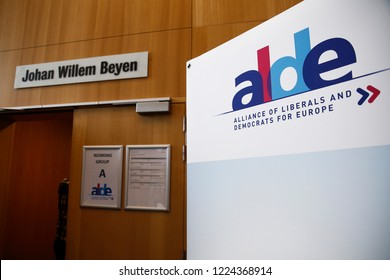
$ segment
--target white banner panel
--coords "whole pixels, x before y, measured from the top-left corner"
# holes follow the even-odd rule
[[[386,120],[390,119],[390,111],[386,108],[390,102],[390,96],[386,92],[390,75],[390,58],[388,51],[390,36],[388,31],[389,1],[346,1],[324,4],[318,0],[296,6],[296,7],[213,50],[193,60],[188,62],[188,142],[188,162],[195,162],[317,151],[390,144],[390,128]],[[370,98],[364,101],[361,92],[366,92],[372,99],[378,90],[380,94],[370,104]],[[339,132],[349,131],[340,139]],[[235,101],[238,108],[232,108]],[[201,114],[196,112],[201,107]],[[193,146],[191,141],[197,141]]]
[[[16,68],[14,88],[24,88],[56,85],[111,80],[147,77],[148,73],[148,52],[139,52],[137,53],[132,53],[88,58],[55,62],[18,66]]]
[[[193,259],[390,259],[390,239],[390,176],[388,170],[390,163],[390,109],[389,82],[390,78],[389,31],[390,2],[385,0],[367,1],[305,1],[283,13],[203,55],[188,62],[187,66],[188,162],[188,258]]]

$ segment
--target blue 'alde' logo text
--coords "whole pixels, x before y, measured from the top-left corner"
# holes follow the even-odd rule
[[[98,182],[97,185],[97,186],[92,188],[92,190],[91,195],[106,196],[111,196],[112,194],[112,189],[108,187],[106,183],[105,183],[102,188]]]
[[[270,53],[269,46],[263,47],[257,51],[258,69],[245,72],[236,77],[235,82],[236,88],[243,83],[250,82],[250,85],[239,90],[234,96],[232,102],[232,106],[234,111],[240,110],[275,100],[287,97],[308,91],[347,81],[353,79],[352,72],[347,70],[333,78],[329,79],[325,79],[322,74],[357,62],[355,51],[351,43],[345,39],[341,38],[332,38],[324,41],[311,48],[309,27],[294,34],[295,57],[289,56],[282,57],[275,61],[271,67],[270,62]],[[282,87],[281,77],[283,71],[288,68],[293,68],[297,76],[295,85],[291,88],[287,90]],[[332,59],[323,61],[322,55],[327,52],[332,52]]]

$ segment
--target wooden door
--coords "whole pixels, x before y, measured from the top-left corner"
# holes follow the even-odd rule
[[[172,103],[170,113],[143,115],[136,113],[134,106],[80,109],[75,110],[72,147],[72,161],[69,200],[69,209],[67,251],[67,259],[182,259],[185,244],[185,163],[182,157],[182,151],[184,143],[183,120],[185,113],[185,103]],[[122,203],[122,208],[118,210],[80,207],[80,197],[82,174],[82,155],[83,145],[123,145],[125,151],[126,145],[155,145],[158,144],[171,144],[170,185],[170,212],[155,211],[125,210]],[[124,154],[122,189],[122,200],[124,200],[125,186],[125,152]]]
[[[40,114],[19,115],[14,116],[12,143],[10,147],[8,165],[9,177],[4,186],[6,190],[6,212],[2,237],[3,237],[3,259],[55,259],[53,244],[55,238],[58,213],[58,198],[57,193],[59,184],[62,179],[70,175],[70,159],[72,128],[72,112],[68,113]]]

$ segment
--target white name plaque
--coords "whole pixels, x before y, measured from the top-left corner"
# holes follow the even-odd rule
[[[14,88],[26,88],[67,84],[102,81],[109,80],[125,79],[147,77],[148,73],[148,52],[139,52],[137,53],[132,53],[88,58],[55,62],[17,66],[15,75]]]

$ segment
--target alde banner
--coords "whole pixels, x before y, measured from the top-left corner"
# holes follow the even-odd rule
[[[187,258],[193,259],[390,259],[390,136],[390,54],[390,34],[388,30],[390,14],[390,0],[365,1],[361,0],[306,0],[292,8],[204,54],[187,62]]]
[[[343,1],[337,4],[323,4],[319,1],[312,0],[307,6],[311,7],[310,13],[297,6],[209,52],[188,62],[188,108],[190,132],[189,142],[196,138],[196,143],[189,151],[189,161],[197,161],[273,155],[390,144],[390,128],[385,121],[389,115],[387,107],[389,103],[388,82],[390,71],[390,56],[386,53],[390,40],[386,27],[390,4],[385,1],[375,1],[372,5],[363,1]],[[204,131],[209,131],[216,135],[212,137],[195,137]],[[349,132],[340,140],[339,129]],[[261,134],[261,142],[248,140]],[[203,112],[192,119],[197,107]],[[299,133],[288,133],[284,129],[291,129]]]

